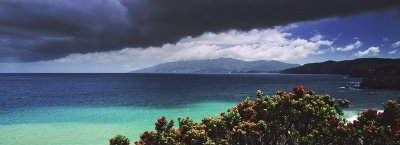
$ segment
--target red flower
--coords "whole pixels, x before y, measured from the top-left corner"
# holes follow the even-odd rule
[[[225,115],[225,112],[221,112],[220,115],[223,116]]]
[[[166,117],[164,116],[162,116],[161,120],[164,121],[165,121]]]
[[[400,133],[400,127],[397,127],[392,130],[396,133]]]
[[[237,105],[238,109],[242,108],[243,106],[241,103]]]
[[[182,118],[178,118],[178,121],[182,120],[180,119]]]
[[[349,127],[350,130],[353,130],[354,128],[353,124],[352,126],[351,124]]]
[[[296,92],[300,91],[305,92],[305,90],[303,86],[295,86],[293,89],[294,92]]]
[[[288,97],[292,97],[294,95],[291,93],[284,93],[281,98]]]
[[[323,125],[319,126],[323,129],[327,127],[328,126]]]
[[[303,97],[301,96],[305,95],[306,91],[305,93],[305,90],[303,86],[297,86],[293,88],[293,92],[296,96],[297,97]]]
[[[304,91],[305,90],[303,86],[296,86],[292,89],[295,90],[303,90]]]
[[[346,130],[344,125],[340,124],[342,125],[337,126],[337,129],[344,130]]]
[[[362,112],[363,115],[371,114],[375,114],[376,115],[377,114],[377,110],[372,109],[368,109],[368,110]]]
[[[331,125],[335,123],[336,123],[337,120],[335,116],[333,115],[332,115],[329,122],[330,124]]]

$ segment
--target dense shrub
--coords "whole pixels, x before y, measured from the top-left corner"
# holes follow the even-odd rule
[[[109,140],[110,145],[128,145],[130,144],[130,140],[124,136],[122,135],[118,135],[113,138]]]
[[[287,93],[282,90],[278,90],[275,95],[265,97],[262,91],[257,91],[257,98],[255,101],[248,98],[226,112],[222,112],[219,117],[203,118],[201,122],[197,123],[189,118],[178,118],[178,128],[173,128],[174,124],[173,120],[167,122],[165,117],[160,118],[155,124],[155,131],[146,131],[140,136],[140,140],[135,142],[136,145],[153,144],[159,144],[163,145],[178,144],[192,145],[203,144],[235,144],[239,145],[252,144],[260,145],[265,144],[400,144],[400,106],[397,101],[390,101],[384,105],[384,112],[380,112],[370,109],[359,114],[357,121],[349,122],[344,119],[341,109],[349,106],[349,101],[345,99],[336,101],[327,94],[323,95],[316,95],[313,91],[300,86],[296,86],[291,93]]]

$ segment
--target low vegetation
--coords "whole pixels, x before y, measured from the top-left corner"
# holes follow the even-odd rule
[[[345,99],[337,100],[331,98],[328,94],[322,95],[317,95],[312,90],[299,86],[295,86],[292,92],[288,93],[282,90],[278,90],[275,95],[270,96],[266,96],[260,91],[257,92],[257,100],[252,100],[247,98],[236,106],[227,110],[227,112],[223,112],[217,117],[203,118],[201,122],[195,122],[189,118],[178,118],[178,127],[174,127],[175,123],[174,120],[167,121],[164,116],[157,120],[154,131],[145,131],[140,137],[139,141],[133,143],[137,145],[153,145],[157,144],[166,145],[173,145],[177,144],[188,145],[208,144],[229,145],[227,144],[238,145],[291,144],[400,144],[400,109],[399,100],[395,101],[389,100],[384,106],[384,111],[380,112],[370,109],[360,113],[356,121],[350,122],[343,118],[342,109],[349,106],[349,101]],[[110,145],[124,145],[130,141],[124,137],[118,136],[110,140]]]

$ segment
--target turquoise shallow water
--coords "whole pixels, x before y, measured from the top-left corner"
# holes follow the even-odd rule
[[[107,144],[108,140],[117,134],[123,134],[134,140],[138,139],[140,134],[146,130],[153,130],[155,121],[163,115],[170,119],[176,120],[179,117],[183,118],[187,116],[191,117],[195,120],[200,121],[202,117],[219,115],[219,112],[226,111],[226,109],[235,106],[235,103],[217,102],[209,102],[203,103],[191,104],[174,108],[163,109],[157,108],[133,107],[106,107],[102,108],[98,107],[53,107],[35,108],[8,114],[2,116],[2,120],[11,120],[14,122],[24,122],[27,120],[32,123],[24,123],[0,125],[0,144],[12,144],[19,145],[28,144],[32,145],[53,144],[77,145],[80,144],[84,145],[95,144]]]
[[[72,145],[82,145],[107,144],[108,140],[117,134],[124,134],[132,140],[137,140],[142,132],[146,130],[153,130],[155,121],[165,114],[168,120],[173,119],[177,122],[176,118],[190,117],[199,122],[203,117],[216,116],[221,112],[236,105],[236,103],[230,102],[208,102],[203,103],[191,104],[174,108],[163,109],[157,108],[135,107],[106,107],[102,108],[98,107],[53,107],[33,108],[3,115],[1,120],[14,122],[15,124],[0,125],[0,144],[9,145],[41,145],[45,144]],[[347,110],[345,117],[350,117],[356,115],[356,110],[351,111]],[[31,123],[21,123],[28,121]]]
[[[313,89],[316,93],[321,94],[328,92],[332,97],[349,99],[352,103],[349,109],[345,110],[345,117],[348,118],[367,108],[381,109],[381,103],[389,99],[395,99],[400,95],[400,91],[376,90],[365,90],[355,89],[360,79],[334,75],[293,75],[271,74],[0,74],[0,145],[97,145],[108,144],[108,140],[118,134],[126,135],[133,141],[138,139],[140,134],[146,130],[153,130],[155,121],[163,115],[170,119],[182,118],[188,116],[199,122],[202,117],[219,115],[219,113],[232,107],[248,96],[254,96],[257,89],[261,89],[269,95],[279,88],[290,91],[293,86],[300,85]]]

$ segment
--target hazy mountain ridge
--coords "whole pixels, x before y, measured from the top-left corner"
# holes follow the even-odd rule
[[[336,74],[349,75],[355,77],[361,77],[362,81],[359,88],[384,89],[400,89],[400,59],[368,58],[362,58],[358,59],[341,61],[329,61],[318,63],[311,63],[295,68],[291,68],[281,71],[282,73],[303,74]]]
[[[219,59],[195,60],[185,61],[169,62],[160,64],[155,66],[142,69],[131,72],[134,73],[256,73],[277,72],[286,69],[301,66],[297,64],[292,64],[276,61],[267,61],[263,60],[257,61],[245,61],[229,58],[217,58]]]

